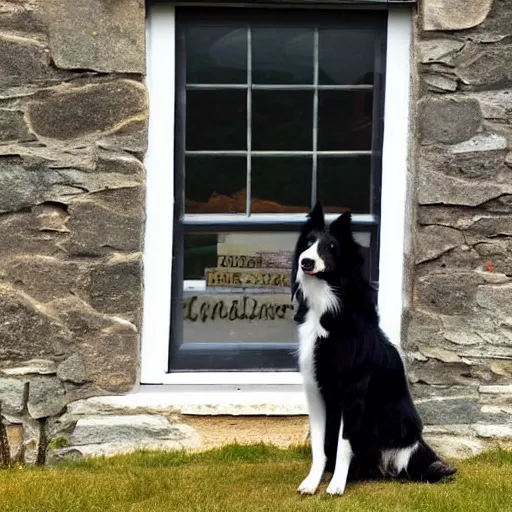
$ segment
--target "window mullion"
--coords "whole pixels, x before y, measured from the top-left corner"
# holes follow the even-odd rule
[[[252,157],[251,153],[252,149],[252,39],[251,26],[248,24],[247,33],[247,148],[246,163],[247,167],[246,202],[246,213],[249,217],[251,213],[251,179]]]
[[[311,206],[313,207],[316,202],[317,196],[317,166],[318,132],[318,93],[319,71],[319,30],[317,24],[314,29],[314,43],[313,48],[314,54],[313,58],[314,64],[314,82],[313,105],[313,118],[312,141],[312,176],[311,199]]]

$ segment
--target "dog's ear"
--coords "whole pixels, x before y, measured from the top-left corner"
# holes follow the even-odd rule
[[[351,222],[351,211],[345,212],[330,224],[329,229],[330,233],[338,238],[343,238],[348,235],[352,236],[351,235],[351,230],[350,226]]]
[[[324,213],[322,204],[319,200],[312,210],[308,213],[308,220],[306,226],[310,229],[323,229],[325,225]]]

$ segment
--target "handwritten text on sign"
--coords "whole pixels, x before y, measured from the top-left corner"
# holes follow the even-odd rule
[[[260,298],[256,296],[239,296],[238,298],[226,297],[225,300],[219,300],[217,296],[194,296],[184,300],[183,304],[184,320],[191,322],[203,322],[223,320],[232,322],[242,320],[246,321],[291,320],[291,318],[294,307],[289,301],[289,297],[272,296],[263,296]]]
[[[290,276],[288,270],[274,269],[242,269],[220,268],[208,268],[206,271],[206,281],[208,287],[220,287],[224,286],[235,287],[243,287],[286,288],[290,288]]]

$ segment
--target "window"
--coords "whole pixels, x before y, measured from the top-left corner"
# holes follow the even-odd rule
[[[286,253],[292,249],[296,233],[315,197],[322,197],[334,217],[346,205],[355,210],[356,232],[366,251],[366,272],[378,286],[378,303],[382,327],[394,343],[400,343],[406,207],[410,58],[412,18],[410,8],[391,6],[378,11],[306,10],[186,9],[158,1],[148,8],[148,38],[149,142],[146,157],[146,222],[144,252],[144,309],[141,350],[141,380],[143,384],[215,385],[284,384],[301,385],[293,357],[295,330],[289,321],[289,293],[285,287]],[[230,139],[225,132],[207,133],[209,117],[195,118],[195,124],[206,124],[191,134],[193,146],[187,146],[187,97],[189,93],[245,94],[245,104],[240,105],[245,122]],[[207,26],[196,43],[196,56],[200,40],[218,49],[211,27],[226,30],[237,24],[243,28],[241,48],[227,45],[229,38],[219,38],[237,66],[228,67],[217,59],[200,59],[187,78],[186,30],[198,21]],[[361,39],[352,46],[345,42],[335,58],[339,66],[326,65],[322,34],[329,31],[333,41],[370,32],[375,43],[372,80],[347,75],[347,69],[354,69],[366,61],[360,57]],[[300,102],[295,92],[310,94],[311,102],[303,111],[304,119],[288,128],[295,134],[310,131],[310,138],[269,137],[287,117],[280,110]],[[201,314],[227,320],[230,313],[234,318],[231,328],[222,332],[215,323],[199,320]],[[254,100],[272,121],[265,130],[252,115]],[[268,52],[257,49],[263,38],[254,34],[265,27],[273,29],[266,46],[279,49]],[[306,57],[287,59],[285,51],[302,53],[313,37],[313,53],[306,66]],[[217,114],[232,115],[229,125],[236,122],[237,111],[219,99]],[[368,120],[368,103],[360,100],[371,92],[371,131],[356,119]],[[343,176],[352,187],[351,194],[343,196],[336,189]],[[193,117],[214,107],[199,97]],[[340,104],[345,106],[344,118],[328,118]],[[339,131],[345,126],[359,127],[358,137]],[[242,294],[241,281],[251,279],[250,293]],[[359,91],[359,103],[340,100]],[[264,263],[271,272],[246,272]],[[258,315],[257,323],[242,322],[247,315]],[[270,55],[273,59],[263,71],[261,61]],[[280,44],[302,37],[302,45]],[[364,115],[347,117],[347,109]],[[220,303],[202,307],[200,300]],[[213,62],[220,78],[212,78]],[[330,145],[342,139],[346,146]],[[249,86],[249,57],[252,79]],[[299,69],[285,66],[300,63]],[[223,137],[222,146],[213,146]]]
[[[272,10],[176,8],[176,114],[174,186],[175,208],[170,364],[170,371],[296,371],[296,339],[289,283],[290,261],[299,226],[317,198],[323,201],[326,211],[334,216],[348,209],[353,210],[356,236],[364,249],[366,274],[377,284],[384,71],[387,11],[365,12],[352,11],[306,12]]]

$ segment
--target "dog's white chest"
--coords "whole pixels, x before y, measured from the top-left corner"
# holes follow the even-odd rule
[[[314,310],[310,309],[307,314],[305,322],[300,325],[298,329],[299,339],[299,366],[304,379],[313,379],[315,370],[314,365],[315,360],[314,355],[315,344],[316,344],[318,338],[325,338],[328,336],[328,332],[323,328],[320,322],[321,315],[320,315]]]

